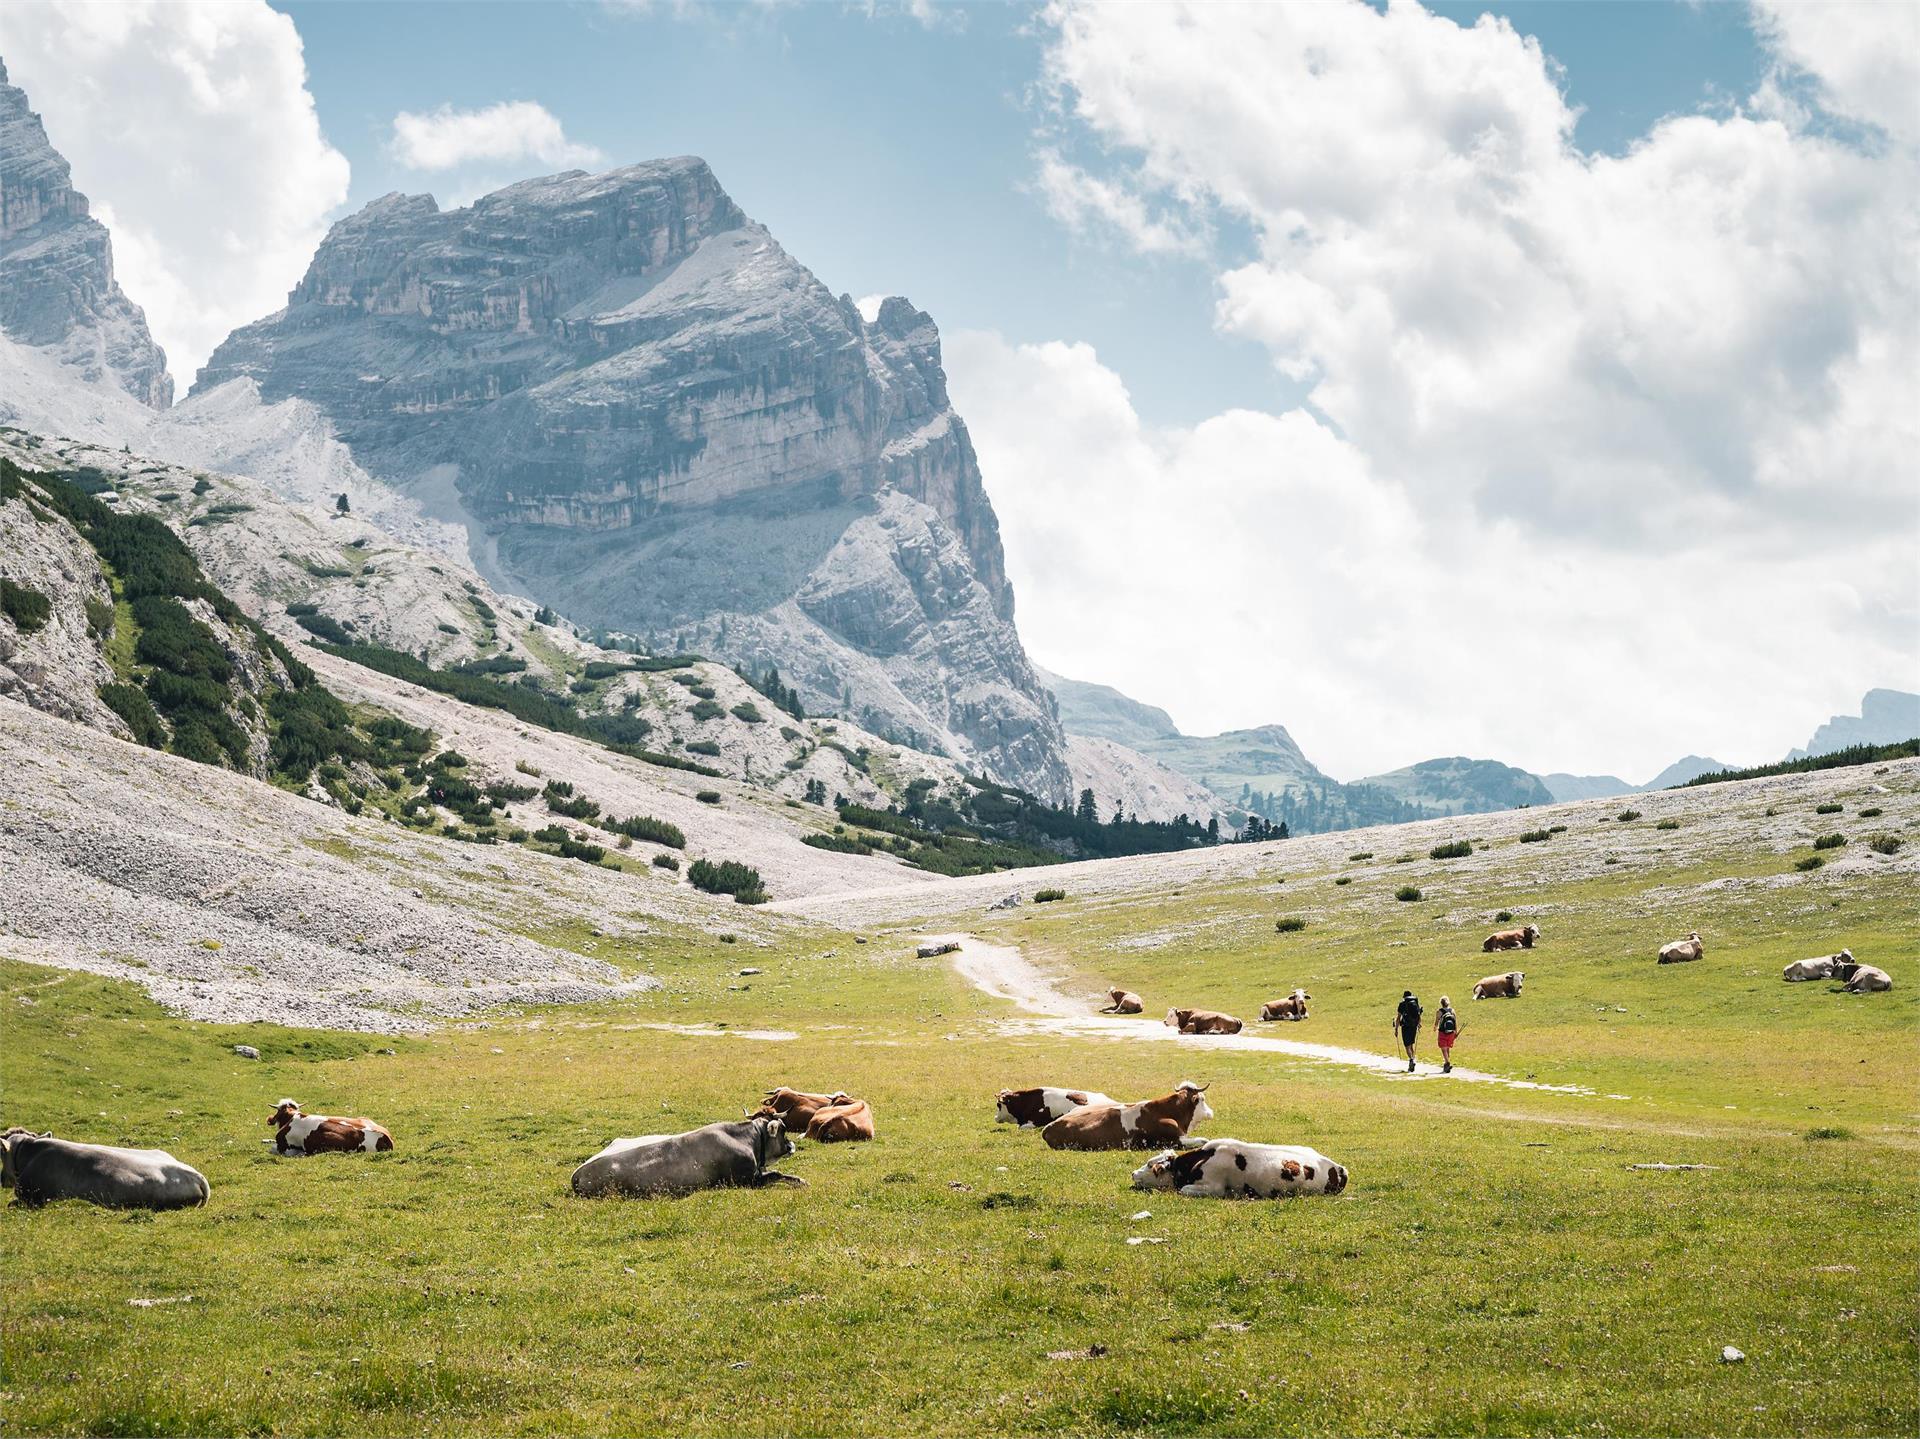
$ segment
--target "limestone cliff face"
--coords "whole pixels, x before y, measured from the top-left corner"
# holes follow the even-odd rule
[[[232,334],[197,378],[195,393],[250,378],[267,404],[295,397],[319,408],[361,468],[467,523],[475,559],[490,576],[590,624],[670,642],[687,637],[732,660],[777,662],[811,707],[849,713],[1053,797],[1066,797],[1065,737],[1019,643],[998,529],[966,428],[950,407],[934,322],[898,297],[867,322],[847,297],[835,297],[730,200],[702,160],[683,158],[522,182],[450,212],[425,197],[387,196],[334,228],[283,311]]]
[[[114,278],[109,234],[91,215],[86,197],[72,188],[68,163],[50,144],[39,116],[31,110],[25,92],[7,82],[5,66],[0,62],[0,331],[19,344],[44,350],[88,380],[111,382],[152,408],[165,409],[172,402],[173,384],[163,352],[150,336],[143,311],[128,299]]]

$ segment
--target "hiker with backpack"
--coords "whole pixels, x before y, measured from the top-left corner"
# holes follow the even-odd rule
[[[1459,1021],[1448,997],[1442,995],[1436,1017],[1436,1037],[1443,1056],[1443,1073],[1452,1071],[1451,1053],[1459,1031]]]
[[[1416,1070],[1414,1050],[1423,1014],[1422,1007],[1411,990],[1405,990],[1391,1025],[1397,1032],[1408,1059],[1408,1072],[1413,1074]]]

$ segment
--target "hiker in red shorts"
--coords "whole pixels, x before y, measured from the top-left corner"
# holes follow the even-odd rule
[[[1443,1072],[1451,1072],[1451,1055],[1459,1030],[1459,1021],[1448,997],[1441,996],[1435,1026],[1437,1041],[1443,1057]]]

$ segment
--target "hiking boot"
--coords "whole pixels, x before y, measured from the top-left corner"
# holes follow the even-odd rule
[[[1450,1073],[1452,1068],[1450,1059],[1443,1064],[1443,1073]]]
[[[1410,1059],[1408,1068],[1408,1072],[1412,1073],[1416,1072],[1416,1063]]]

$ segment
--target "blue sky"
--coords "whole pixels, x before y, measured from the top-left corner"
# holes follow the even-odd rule
[[[593,4],[280,3],[304,40],[311,88],[327,138],[352,161],[351,210],[390,190],[447,192],[446,178],[404,169],[389,152],[395,113],[531,99],[557,116],[571,140],[595,146],[615,164],[689,152],[707,158],[734,199],[836,292],[905,294],[947,330],[994,330],[1015,343],[1069,338],[1089,343],[1126,380],[1141,418],[1156,424],[1192,424],[1225,408],[1291,402],[1299,391],[1273,373],[1261,346],[1214,330],[1214,270],[1181,257],[1143,257],[1063,229],[1033,190],[1035,134],[1046,118],[1040,84],[1043,40],[1027,4],[948,7],[936,23],[834,3],[630,9]],[[1507,16],[1562,64],[1567,95],[1584,111],[1576,136],[1587,149],[1620,151],[1660,116],[1749,92],[1764,66],[1744,7],[1729,4],[1563,3],[1431,7],[1468,25],[1483,11]],[[532,161],[483,178],[507,181],[545,168]]]

